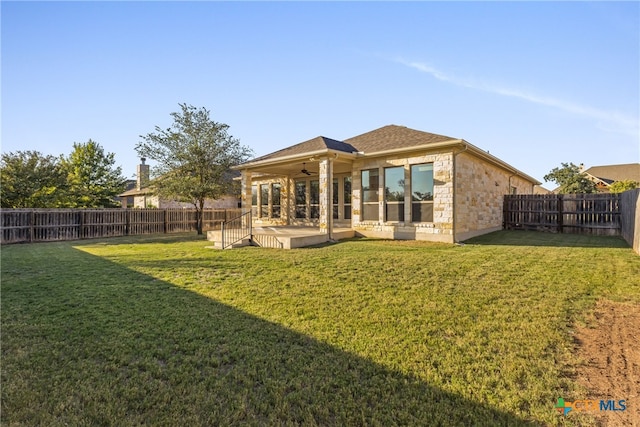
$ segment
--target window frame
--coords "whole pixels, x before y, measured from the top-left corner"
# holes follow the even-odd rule
[[[265,183],[259,185],[260,193],[260,201],[259,199],[260,207],[260,218],[269,218],[269,202],[270,184],[263,184]]]
[[[320,215],[320,183],[319,179],[312,179],[308,181],[309,183],[308,201],[309,211],[309,219],[313,220],[315,219],[319,219]]]
[[[426,162],[410,165],[411,193],[410,192],[411,202],[411,223],[433,223],[434,188],[435,187],[434,176],[434,162]],[[427,194],[427,196],[417,197],[414,193],[414,189],[416,186],[417,178],[414,173],[414,168],[424,167],[429,165],[431,174],[430,179],[430,191],[422,194]],[[429,187],[429,183],[427,183],[427,187]],[[427,208],[427,211],[422,211]]]
[[[257,217],[258,215],[258,185],[256,184],[252,184],[251,187],[251,212],[253,217]]]
[[[370,169],[365,169],[361,170],[361,190],[362,194],[361,203],[361,214],[362,216],[361,221],[379,221],[379,213],[378,209],[379,203],[380,179],[379,168],[372,168]],[[372,186],[371,179],[372,177],[376,177],[375,183],[375,187]],[[366,178],[367,185],[365,190],[365,174],[367,174],[367,180]],[[367,197],[367,192],[370,192],[372,197]],[[368,199],[375,199],[375,201],[371,201]]]
[[[393,166],[384,168],[384,222],[404,222],[404,212],[405,200],[406,186],[405,169],[404,164],[400,166]],[[390,176],[390,173],[396,173],[401,172],[401,179],[402,185],[398,184],[394,187],[401,189],[401,195],[395,200],[390,200],[391,191],[387,181],[399,178]],[[390,212],[395,211],[397,214],[397,218],[395,217],[390,218]]]
[[[277,219],[281,218],[281,211],[282,189],[282,185],[279,183],[271,183],[270,190],[270,204],[271,202],[270,211],[270,217]],[[277,194],[277,201],[276,198],[276,192]]]
[[[307,215],[308,211],[307,206],[308,180],[305,179],[301,180],[294,180],[294,204],[295,208],[294,219],[307,219]],[[300,200],[299,197],[302,194],[304,195],[304,203],[299,203]],[[299,188],[304,188],[303,193],[299,193]]]

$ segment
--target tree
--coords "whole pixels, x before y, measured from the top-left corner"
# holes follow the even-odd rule
[[[136,145],[136,151],[140,156],[154,160],[158,164],[152,169],[153,178],[149,185],[158,196],[191,203],[196,207],[197,233],[202,235],[202,213],[206,199],[216,199],[222,196],[238,192],[237,183],[233,182],[230,168],[248,159],[252,152],[248,147],[241,145],[239,140],[228,134],[229,125],[210,120],[210,112],[203,107],[198,109],[190,105],[180,104],[181,112],[170,113],[174,121],[171,128],[163,129],[156,125],[154,133],[139,136],[143,139]]]
[[[544,176],[544,181],[552,181],[560,186],[558,192],[562,194],[571,193],[569,194],[582,193],[593,193],[597,192],[596,186],[594,182],[590,180],[581,172],[579,167],[572,163],[561,163],[562,167],[552,169],[549,174]]]
[[[43,154],[37,151],[18,151],[2,154],[0,162],[0,178],[1,184],[0,191],[1,207],[6,208],[50,208],[59,206],[60,199],[66,190],[66,176],[59,162],[57,157]]]
[[[623,180],[619,181],[616,181],[609,186],[609,193],[621,193],[625,191],[640,188],[640,184],[636,181],[632,180]]]
[[[69,189],[65,203],[66,206],[76,208],[117,207],[116,196],[124,191],[126,179],[122,175],[121,167],[115,167],[115,156],[112,152],[105,154],[104,150],[100,144],[90,139],[85,143],[73,143],[73,152],[66,158],[62,157],[61,162],[67,174]]]

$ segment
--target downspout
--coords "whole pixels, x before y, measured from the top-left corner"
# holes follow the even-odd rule
[[[454,244],[456,241],[456,157],[460,154],[468,150],[468,145],[462,139],[462,144],[464,145],[464,149],[453,153],[452,174],[452,184],[453,208],[452,229]]]

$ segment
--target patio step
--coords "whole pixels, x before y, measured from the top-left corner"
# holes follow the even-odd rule
[[[239,241],[231,245],[226,247],[225,249],[230,249],[242,247],[251,245],[251,240],[250,238],[246,238]],[[219,249],[223,249],[221,240],[213,240],[213,245],[211,246],[207,246],[207,248]]]
[[[273,248],[282,249],[284,246],[282,241],[278,237],[274,235],[264,234],[253,234],[252,237],[252,244],[256,246],[269,248]]]
[[[289,249],[321,244],[329,241],[328,235],[320,233],[317,228],[307,227],[284,226],[282,227],[275,226],[273,227],[255,227],[251,239],[247,238],[227,248],[234,248],[251,245],[267,248]],[[352,229],[341,228],[333,230],[333,241],[354,237],[355,233]],[[213,242],[212,248],[221,249],[221,234],[220,230],[215,230],[207,232],[207,239]]]

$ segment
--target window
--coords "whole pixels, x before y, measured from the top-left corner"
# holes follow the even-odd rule
[[[412,206],[412,222],[433,222],[433,164],[419,164],[411,166]]]
[[[400,167],[385,168],[385,221],[404,221],[404,186],[405,182],[404,175],[404,167],[400,166]]]
[[[310,182],[310,218],[315,219],[319,218],[320,208],[320,197],[319,180],[314,180]]]
[[[252,197],[251,202],[251,206],[252,216],[257,218],[258,210],[257,206],[258,202],[257,185],[252,185],[251,188],[251,197]]]
[[[271,199],[272,200],[271,215],[272,218],[281,218],[281,185],[277,183],[273,183],[271,188],[272,192]]]
[[[260,217],[265,218],[269,217],[269,211],[268,207],[269,201],[269,185],[267,184],[261,184],[260,187],[261,196],[260,201],[260,207],[261,205],[260,213]]]
[[[351,183],[351,177],[344,177],[344,183],[343,181],[344,187],[343,189],[344,193],[344,219],[351,219],[351,190],[352,192]]]
[[[363,205],[362,212],[362,219],[366,221],[369,220],[377,221],[379,219],[378,208],[379,186],[379,173],[378,169],[371,169],[361,171],[362,193],[362,201]]]
[[[302,218],[302,219],[306,218],[306,181],[295,181],[295,217],[298,218]]]
[[[339,217],[339,182],[338,178],[333,180],[332,195],[332,199],[333,219],[338,219]]]

